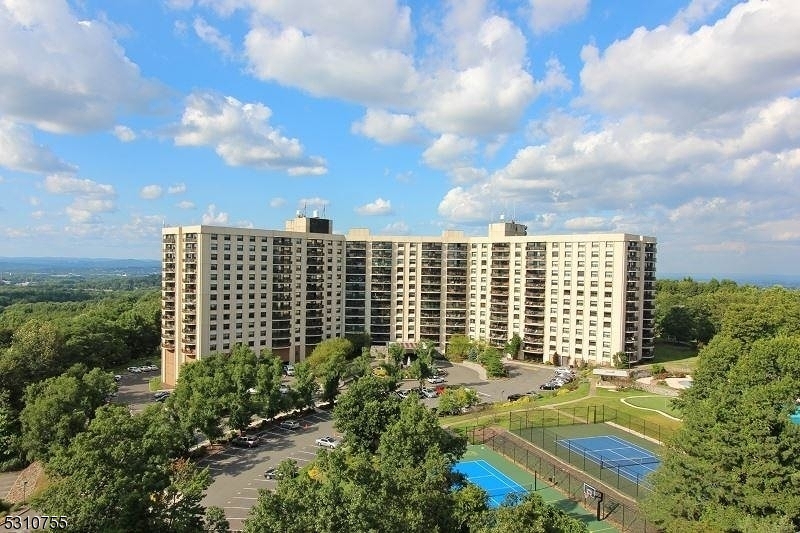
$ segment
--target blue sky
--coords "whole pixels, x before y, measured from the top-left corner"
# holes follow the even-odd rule
[[[0,5],[0,170],[0,256],[158,258],[161,225],[212,224],[278,229],[299,209],[326,211],[338,233],[365,226],[375,233],[436,235],[453,227],[480,236],[501,214],[527,224],[531,233],[631,232],[659,238],[659,272],[796,274],[800,253],[800,14],[795,0],[741,2],[712,0],[642,2],[638,0],[425,1],[353,0],[114,0],[9,0]]]

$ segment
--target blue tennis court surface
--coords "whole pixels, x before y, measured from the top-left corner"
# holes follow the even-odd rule
[[[646,477],[660,466],[660,459],[648,450],[615,436],[605,435],[579,438],[563,439],[556,441],[559,445],[567,448],[573,453],[579,454],[605,468],[618,471],[620,476],[638,483],[646,483]]]
[[[454,470],[463,474],[469,482],[479,486],[487,492],[489,501],[489,506],[494,508],[500,506],[508,494],[515,493],[524,494],[528,492],[526,489],[484,460],[474,460],[470,461],[461,461],[455,465]]]

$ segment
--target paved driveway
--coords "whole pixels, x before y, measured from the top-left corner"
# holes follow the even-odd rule
[[[132,373],[124,371],[120,374],[121,379],[118,385],[118,395],[113,402],[128,405],[133,412],[139,412],[143,410],[147,404],[154,402],[153,393],[149,389],[149,380],[159,375],[159,372],[152,372]]]

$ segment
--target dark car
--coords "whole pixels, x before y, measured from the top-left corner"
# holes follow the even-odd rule
[[[516,393],[506,396],[509,401],[516,401],[526,396],[527,395]]]
[[[154,400],[158,402],[164,402],[170,396],[170,392],[168,391],[159,391],[154,394]]]
[[[555,390],[560,388],[561,386],[559,383],[551,381],[548,382],[543,384],[540,387],[541,390]]]

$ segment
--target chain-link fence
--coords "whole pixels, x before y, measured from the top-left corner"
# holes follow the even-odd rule
[[[595,512],[595,500],[587,497],[585,489],[587,484],[604,492],[604,498],[601,503],[600,514],[601,519],[611,521],[620,526],[623,531],[635,533],[659,533],[659,528],[647,520],[632,500],[626,498],[621,494],[617,496],[611,485],[605,483],[608,479],[599,482],[591,477],[567,466],[554,461],[543,452],[531,444],[518,442],[518,439],[502,431],[486,426],[479,426],[459,430],[464,433],[471,444],[484,444],[523,467],[534,473],[534,483],[532,489],[537,490],[545,486],[551,486],[559,490],[570,500],[580,503]]]
[[[544,408],[513,412],[509,413],[509,428],[513,433],[523,428],[565,426],[580,424],[587,424],[612,423],[628,429],[659,444],[673,435],[675,430],[671,428],[658,424],[602,404],[594,405],[553,408]]]

